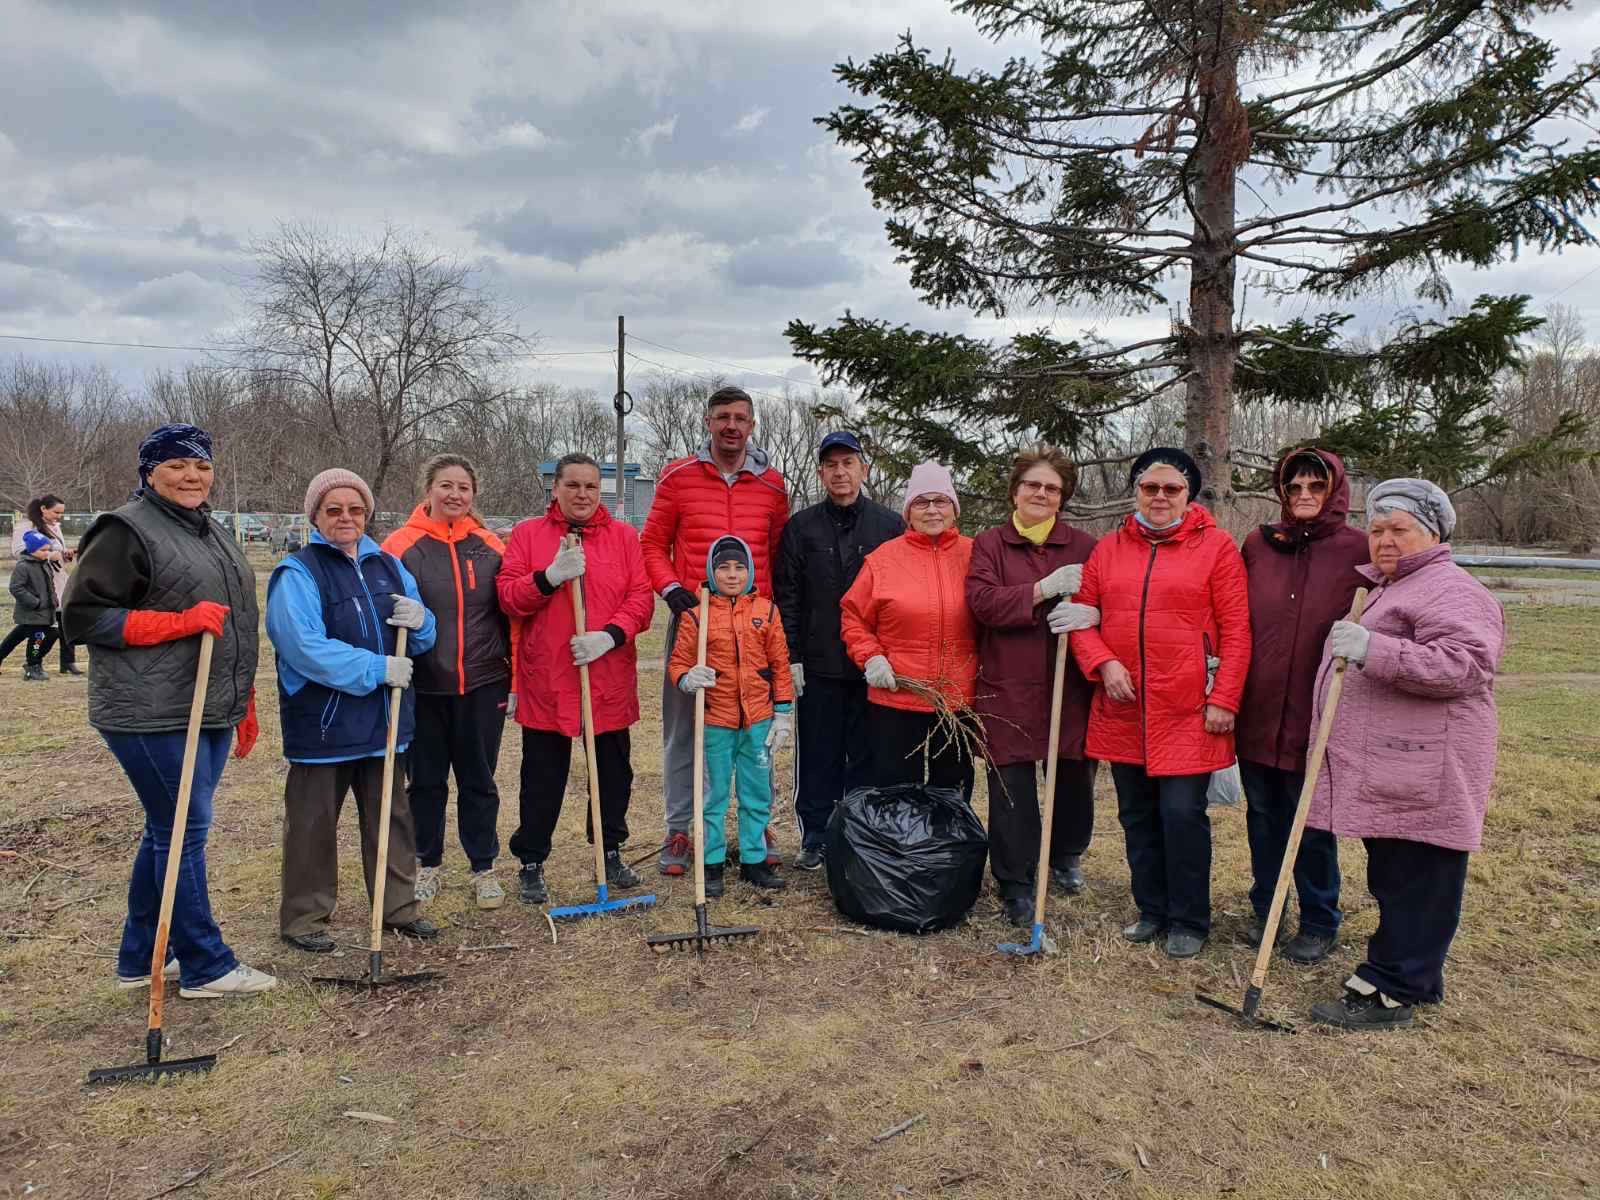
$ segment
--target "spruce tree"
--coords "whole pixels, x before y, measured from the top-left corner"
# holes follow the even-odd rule
[[[1579,450],[1584,424],[1569,414],[1536,442],[1509,446],[1488,408],[1489,381],[1517,362],[1518,340],[1537,324],[1525,295],[1452,302],[1447,267],[1489,267],[1530,248],[1547,252],[1595,241],[1582,222],[1600,206],[1600,140],[1571,140],[1595,108],[1600,51],[1563,70],[1556,45],[1530,31],[1535,18],[1567,8],[1566,0],[968,0],[955,6],[996,42],[1022,36],[1040,48],[997,69],[962,69],[904,36],[893,50],[836,67],[836,75],[862,100],[818,119],[855,157],[913,285],[928,304],[1000,318],[1077,308],[1106,315],[1171,312],[1169,333],[1126,344],[1060,338],[1044,326],[1000,341],[925,331],[849,313],[825,329],[796,319],[786,330],[797,355],[816,364],[825,380],[858,388],[877,422],[926,452],[980,472],[1000,444],[1038,435],[1077,448],[1100,423],[1176,388],[1184,395],[1184,439],[1207,475],[1206,501],[1226,508],[1234,485],[1229,428],[1234,401],[1347,401],[1349,417],[1327,433],[1375,470],[1406,461],[1453,483],[1478,482]],[[1343,308],[1363,292],[1407,299],[1376,345]],[[1255,296],[1282,298],[1277,323],[1241,322],[1241,283]]]

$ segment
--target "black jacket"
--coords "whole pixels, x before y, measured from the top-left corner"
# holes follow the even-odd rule
[[[855,579],[867,554],[905,531],[903,518],[862,494],[846,509],[826,499],[791,516],[781,536],[774,585],[792,663],[802,663],[808,676],[856,680],[862,675],[846,654],[840,634],[840,601]]]
[[[55,622],[56,598],[52,565],[30,557],[20,557],[13,569],[9,584],[9,591],[15,601],[13,618],[15,624],[29,626],[49,626]]]

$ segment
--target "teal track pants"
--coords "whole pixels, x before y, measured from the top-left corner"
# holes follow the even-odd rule
[[[745,729],[705,727],[705,754],[708,791],[704,801],[704,852],[707,865],[723,864],[727,859],[726,811],[736,781],[738,798],[739,857],[742,864],[764,863],[767,855],[765,833],[771,814],[771,761],[765,745],[771,720],[765,720]]]

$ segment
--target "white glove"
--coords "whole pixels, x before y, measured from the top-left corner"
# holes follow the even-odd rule
[[[863,673],[869,686],[882,690],[896,691],[897,682],[889,661],[884,655],[875,655],[868,659],[863,668]]]
[[[552,587],[556,587],[565,582],[583,575],[586,567],[584,552],[581,544],[563,546],[544,571],[547,580]]]
[[[1047,615],[1047,625],[1052,634],[1059,634],[1088,629],[1097,626],[1100,620],[1100,611],[1096,607],[1065,600],[1052,608]]]
[[[1341,657],[1354,664],[1362,664],[1367,656],[1370,639],[1370,631],[1360,624],[1346,620],[1338,620],[1332,626],[1328,640],[1329,649],[1334,657]]]
[[[803,694],[805,682],[803,665],[795,662],[790,668],[794,691],[796,699],[800,698]]]
[[[409,657],[385,656],[385,683],[387,687],[404,689],[409,687],[413,676],[413,662]]]
[[[1205,695],[1209,696],[1213,690],[1216,676],[1222,661],[1220,657],[1210,655],[1206,656],[1206,676]]]
[[[716,672],[709,666],[696,665],[688,669],[680,679],[678,685],[681,690],[692,695],[695,692],[715,687],[717,680]]]
[[[1070,564],[1056,569],[1045,576],[1038,583],[1041,594],[1046,599],[1074,594],[1080,588],[1083,570],[1082,564]]]
[[[793,718],[790,712],[776,712],[772,718],[765,742],[765,747],[769,754],[774,753],[780,748],[789,743],[793,734]]]
[[[508,693],[505,708],[505,718],[509,720],[514,718],[517,710],[517,694],[513,692]]]
[[[603,631],[595,631],[573,636],[569,641],[575,664],[580,666],[590,664],[615,647],[615,641],[610,633]]]
[[[413,631],[420,630],[425,622],[427,611],[420,602],[400,594],[393,594],[394,610],[387,623],[392,626],[403,627]]]

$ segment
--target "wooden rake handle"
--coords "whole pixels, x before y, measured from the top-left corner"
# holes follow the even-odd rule
[[[403,692],[401,687],[391,687],[385,754],[382,777],[378,832],[378,844],[373,888],[370,945],[371,954],[381,955],[385,901],[387,864],[397,743]],[[407,653],[408,628],[401,626],[396,629],[395,657],[405,657]],[[377,970],[375,966],[373,973],[376,979]]]
[[[706,903],[704,848],[704,786],[705,752],[704,744],[706,697],[704,688],[694,692],[693,831],[696,903],[702,911]],[[706,666],[709,617],[709,590],[702,586],[698,593],[697,624],[698,622],[696,666]]]
[[[585,753],[597,888],[604,889],[606,882],[599,788],[590,672],[587,664],[579,664],[582,739]],[[576,635],[587,633],[585,604],[582,589],[582,575],[569,580]],[[573,547],[581,546],[581,537],[570,533],[564,540],[564,546]]]
[[[177,882],[180,870],[200,737],[215,643],[215,636],[206,631],[201,637],[195,683],[181,769],[151,965],[151,985],[148,1008],[147,1031],[155,1037],[152,1043],[158,1053],[164,993],[164,970]]]
[[[1307,762],[1306,772],[1289,837],[1251,979],[1251,987],[1259,991],[1264,985],[1305,825],[1334,721],[1347,667],[1347,660],[1337,656],[1333,661],[1332,676],[1314,744]],[[1363,587],[1356,590],[1348,620],[1358,623],[1363,614],[1369,591]]]
[[[1056,637],[1056,656],[1052,687],[1052,697],[1045,776],[1045,789],[1042,804],[1041,839],[1036,875],[1034,906],[1034,923],[1043,923],[1049,875],[1049,865],[1058,772],[1058,759],[1066,668],[1069,649],[1069,634],[1063,633]]]

